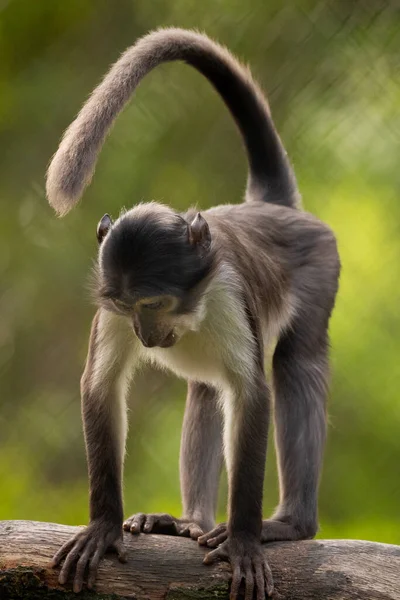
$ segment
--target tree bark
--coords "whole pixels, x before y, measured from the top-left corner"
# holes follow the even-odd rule
[[[71,600],[75,599],[110,600],[126,599],[147,600],[203,600],[207,599],[224,600],[228,598],[230,568],[226,563],[208,567],[201,563],[206,551],[190,539],[169,536],[124,534],[128,557],[128,564],[122,564],[112,555],[107,555],[100,565],[96,591],[85,590],[77,596],[71,590],[71,585],[61,586],[57,582],[58,570],[49,569],[49,561],[61,544],[78,531],[77,527],[30,521],[1,521],[0,526],[0,600]],[[345,600],[349,599],[368,600],[400,600],[400,546],[352,540],[317,540],[311,541],[271,543],[265,545],[265,553],[274,575],[276,600]]]

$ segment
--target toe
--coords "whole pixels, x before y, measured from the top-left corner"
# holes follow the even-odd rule
[[[127,561],[127,554],[122,540],[117,540],[113,545],[113,550],[117,553],[118,559],[121,563],[126,563]]]
[[[232,579],[230,595],[230,600],[237,600],[239,593],[240,585],[243,578],[243,573],[241,568],[240,565],[237,565],[233,567]],[[246,600],[247,600],[247,596],[246,595]]]
[[[151,532],[158,519],[159,518],[155,515],[147,515],[143,526],[143,532],[147,533]]]
[[[191,538],[191,539],[196,540],[202,535],[203,535],[203,531],[202,530],[197,524],[193,523],[189,525],[189,534]]]
[[[71,550],[75,543],[75,538],[72,538],[60,548],[60,549],[54,556],[51,562],[51,568],[53,568],[59,565],[61,561],[68,553]]]
[[[228,536],[226,531],[212,538],[207,541],[207,546],[210,547],[215,548],[226,540]]]
[[[93,541],[89,542],[85,548],[78,561],[77,561],[73,586],[73,590],[76,594],[82,590],[84,577],[86,568],[89,562],[95,546],[97,542]]]
[[[226,533],[226,526],[225,524],[221,524],[216,527],[210,531],[205,534],[201,535],[198,539],[199,544],[202,545],[208,545],[209,540],[217,538],[217,537]]]
[[[127,530],[134,534],[137,534],[141,532],[143,528],[143,525],[146,519],[146,515],[143,513],[134,514],[131,518],[126,521],[127,526]]]
[[[265,560],[263,565],[264,569],[264,574],[265,588],[268,596],[271,597],[273,593],[274,587],[272,573],[270,568],[267,562]]]
[[[204,564],[212,564],[216,562],[229,560],[228,559],[228,554],[226,550],[222,547],[218,547],[218,548],[206,554],[203,561]]]
[[[105,550],[105,544],[102,542],[98,544],[97,548],[90,561],[89,565],[88,588],[92,589],[95,583],[98,568],[100,561],[104,554]]]
[[[265,600],[265,585],[263,565],[261,562],[257,562],[254,568],[255,576],[256,594],[257,600]]]
[[[64,563],[59,576],[59,582],[62,586],[67,582],[69,574],[71,570],[75,564],[79,556],[81,550],[85,544],[86,540],[83,538],[76,540],[74,545],[67,555],[65,559]]]
[[[250,565],[250,569],[246,569],[245,580],[245,600],[252,600],[253,596],[254,588],[254,576]]]

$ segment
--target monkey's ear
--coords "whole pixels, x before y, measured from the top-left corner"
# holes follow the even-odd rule
[[[202,216],[199,211],[196,216],[193,220],[188,226],[188,230],[189,240],[190,244],[198,246],[204,250],[209,250],[211,243],[211,235],[209,227],[207,222]]]
[[[100,244],[111,228],[113,223],[111,218],[109,214],[105,214],[99,222],[98,224],[96,233],[98,242]]]

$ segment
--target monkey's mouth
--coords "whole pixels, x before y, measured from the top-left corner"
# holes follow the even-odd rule
[[[156,347],[163,348],[168,348],[174,345],[178,340],[178,338],[172,329],[166,337],[159,341],[159,340],[153,338],[146,339],[141,336],[139,332],[134,331],[142,344],[146,348],[152,348]]]

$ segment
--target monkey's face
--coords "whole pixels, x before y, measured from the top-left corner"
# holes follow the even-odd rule
[[[164,295],[166,296],[157,296],[150,298],[143,298],[134,303],[126,303],[117,298],[110,299],[114,309],[117,313],[125,316],[130,319],[133,328],[142,345],[149,348],[157,346],[166,348],[175,344],[178,340],[178,335],[175,329],[176,308],[178,304],[178,300],[176,297]]]
[[[167,207],[153,203],[136,207],[124,215],[114,224],[107,214],[99,223],[97,234],[100,244],[99,261],[97,273],[97,299],[104,308],[124,316],[129,319],[137,336],[145,347],[171,347],[189,330],[197,329],[204,315],[202,298],[204,286],[212,269],[213,257],[210,247],[210,236],[207,222],[200,216],[196,217],[197,221],[190,224]]]
[[[157,346],[167,348],[176,344],[187,331],[194,331],[198,329],[205,314],[205,307],[200,290],[196,289],[187,294],[184,298],[170,295],[165,295],[142,298],[136,302],[125,302],[117,298],[109,298],[108,309],[126,317],[130,320],[135,333],[143,345],[149,348]]]

